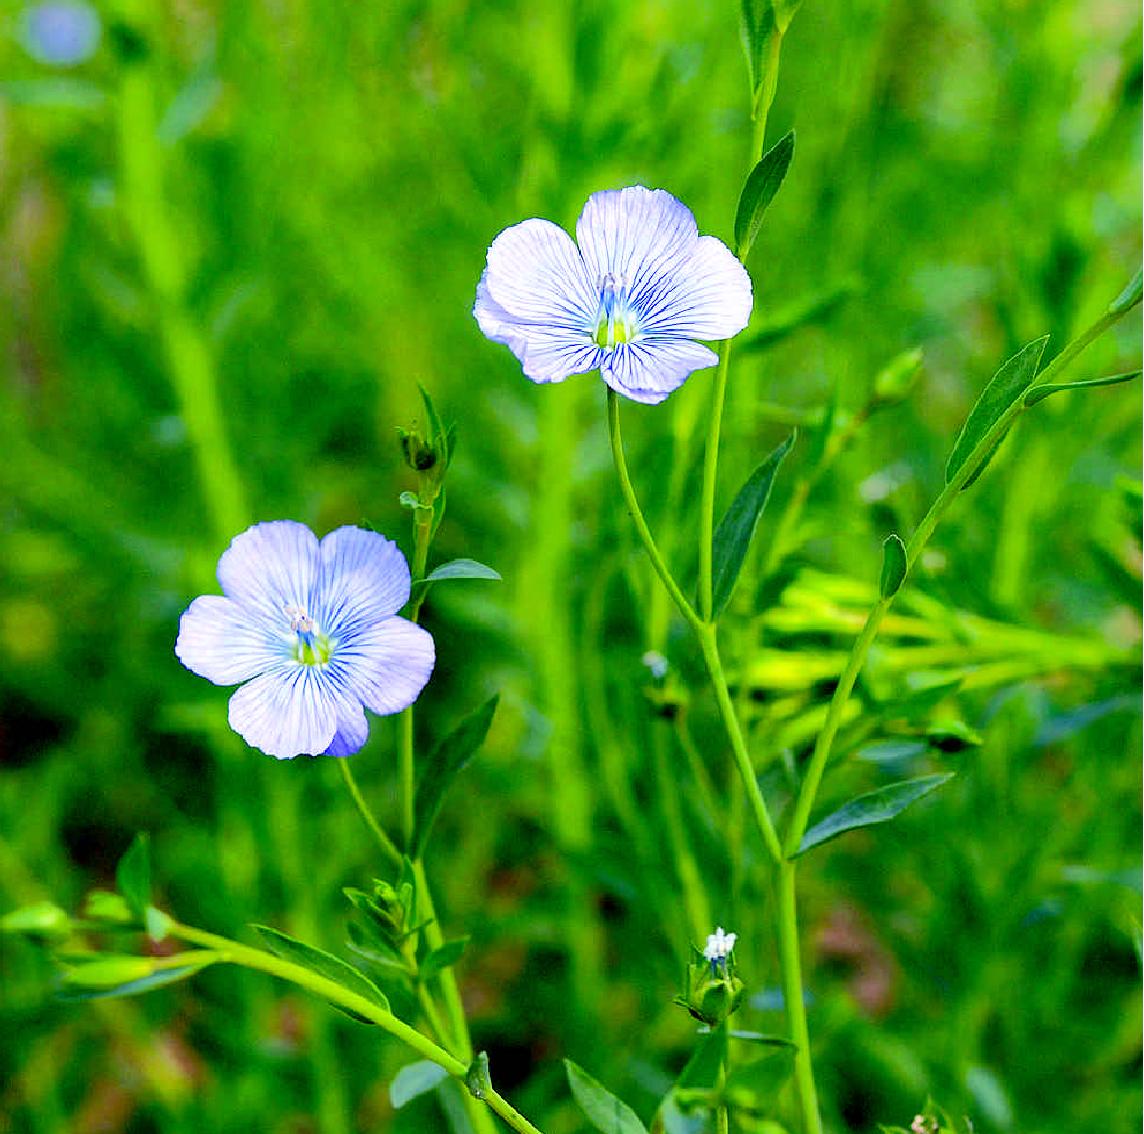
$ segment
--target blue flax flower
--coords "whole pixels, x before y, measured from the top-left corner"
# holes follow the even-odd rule
[[[290,520],[256,524],[235,538],[219,560],[217,575],[225,596],[198,596],[182,615],[175,653],[186,667],[220,686],[246,682],[230,697],[229,724],[248,744],[282,760],[301,754],[349,755],[361,749],[369,733],[363,707],[380,714],[395,714],[413,703],[428,680],[435,661],[434,641],[424,629],[396,615],[410,595],[410,569],[395,543],[376,533],[349,526],[338,528],[319,541],[305,525]]]
[[[597,370],[610,388],[631,399],[650,404],[661,402],[694,371],[714,365],[718,358],[711,349],[694,340],[721,340],[735,335],[747,324],[752,308],[751,280],[727,246],[713,236],[700,237],[691,211],[668,192],[637,187],[592,194],[577,221],[575,244],[564,230],[545,219],[528,219],[499,233],[487,252],[487,266],[478,285],[474,314],[484,335],[508,346],[522,363],[525,376],[538,383],[559,382],[570,376]]]

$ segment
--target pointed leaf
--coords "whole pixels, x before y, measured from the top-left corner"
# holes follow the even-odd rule
[[[139,833],[119,861],[116,870],[117,888],[135,916],[142,919],[151,901],[151,878],[148,837],[145,833]]]
[[[788,171],[794,153],[795,133],[791,130],[763,155],[746,180],[740,196],[734,226],[736,246],[740,258],[744,258],[757,237],[766,210],[776,195]]]
[[[423,1060],[402,1067],[392,1081],[389,1090],[390,1102],[395,1109],[399,1109],[415,1098],[432,1090],[444,1079],[448,1077],[448,1073],[443,1067],[429,1060]]]
[[[163,959],[164,967],[159,968],[157,958],[104,956],[69,969],[63,976],[64,986],[57,995],[60,1000],[78,1001],[138,995],[186,979],[219,960],[218,954],[210,951],[193,951],[182,955]],[[176,965],[170,963],[177,959],[185,959],[185,963]]]
[[[630,1108],[570,1060],[565,1058],[564,1062],[570,1087],[574,1098],[581,1110],[595,1128],[603,1134],[647,1134],[646,1128]]]
[[[1025,394],[1024,403],[1026,407],[1031,407],[1053,394],[1064,391],[1107,386],[1129,382],[1141,376],[1141,370],[1106,376],[1094,379],[1055,384],[1046,384],[1033,387]]]
[[[1144,276],[1139,268],[1134,276],[1111,304],[1109,308],[1110,313],[1125,313],[1140,302],[1144,293]]]
[[[722,1073],[727,1057],[727,1030],[725,1024],[720,1024],[701,1037],[700,1042],[674,1084],[677,1089],[713,1089],[719,1085]]]
[[[390,1008],[388,1000],[372,981],[356,968],[336,956],[302,942],[270,927],[254,925],[254,929],[260,934],[272,952],[282,958],[307,969],[343,987],[388,1012]],[[371,1023],[356,1013],[334,1005],[351,1017],[362,1022]]]
[[[774,478],[780,465],[794,443],[796,433],[792,432],[754,471],[740,490],[721,521],[713,539],[713,615],[717,616],[729,600],[760,518],[769,498]]]
[[[940,773],[891,784],[872,792],[856,797],[828,816],[805,833],[795,857],[850,830],[886,822],[892,819],[912,804],[953,778],[954,773]]]
[[[893,596],[900,588],[908,570],[906,548],[899,536],[893,533],[883,542],[883,561],[880,584],[880,592],[883,599]]]
[[[470,939],[469,935],[462,938],[450,940],[430,952],[421,963],[418,971],[422,980],[428,980],[442,971],[457,963]]]
[[[433,582],[449,579],[478,579],[500,581],[502,578],[496,570],[472,559],[466,558],[459,558],[438,566],[425,577],[424,582]]]
[[[423,854],[430,830],[440,809],[445,792],[455,777],[468,763],[483,743],[491,725],[500,695],[495,695],[470,715],[437,746],[429,758],[418,785],[415,804],[416,819],[413,855],[417,859]]]
[[[977,446],[1012,404],[1022,397],[1035,378],[1048,339],[1047,335],[1029,343],[1002,365],[993,376],[973,407],[955,443],[947,463],[945,478],[947,484],[951,482]],[[988,458],[975,472],[974,480],[984,468]]]

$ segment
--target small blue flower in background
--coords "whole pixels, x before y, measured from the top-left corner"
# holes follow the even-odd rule
[[[290,520],[256,524],[235,538],[219,560],[217,575],[225,596],[210,595],[197,597],[182,615],[175,653],[187,668],[220,686],[246,682],[230,699],[229,724],[248,744],[282,760],[301,754],[349,755],[361,749],[369,733],[363,707],[379,714],[395,714],[413,703],[428,680],[435,661],[434,641],[422,627],[395,615],[410,596],[410,568],[395,543],[376,533],[349,526],[338,528],[319,541],[305,525]]]
[[[612,389],[633,400],[650,404],[661,402],[696,370],[715,365],[716,353],[695,340],[722,340],[740,332],[751,315],[752,293],[749,275],[727,246],[713,236],[700,237],[692,212],[668,192],[637,187],[592,194],[576,223],[576,244],[563,229],[544,219],[529,219],[500,232],[488,250],[487,266],[478,285],[474,314],[484,335],[509,347],[521,362],[526,376],[537,383],[559,382],[570,376],[597,370]]]
[[[50,65],[66,67],[78,65],[91,57],[97,49],[101,31],[99,17],[90,5],[74,0],[57,0],[25,8],[21,16],[20,30],[22,43],[30,55],[39,62]]]

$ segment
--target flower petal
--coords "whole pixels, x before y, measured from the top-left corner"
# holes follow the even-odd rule
[[[325,535],[320,544],[320,578],[313,609],[309,612],[327,636],[337,637],[359,623],[373,623],[392,616],[408,601],[410,593],[410,568],[397,544],[378,533],[351,526],[343,526]]]
[[[715,365],[718,359],[716,354],[706,346],[685,339],[665,338],[644,339],[618,347],[608,355],[601,368],[601,376],[610,387],[630,399],[647,404],[658,404],[683,383],[692,372]]]
[[[218,685],[230,685],[245,681],[263,672],[281,660],[288,651],[288,645],[276,625],[261,621],[258,613],[222,596],[209,595],[196,598],[182,615],[175,650],[176,656],[188,669]]]
[[[306,525],[288,520],[255,524],[235,538],[220,558],[217,574],[224,593],[238,603],[255,608],[269,620],[282,621],[284,607],[295,605],[309,612],[319,572],[319,547],[317,539]],[[288,619],[282,622],[284,629],[288,624]]]
[[[434,666],[435,652],[433,639],[423,628],[403,618],[393,617],[371,626],[360,627],[336,645],[329,666],[329,675],[352,696],[374,712],[383,715],[399,712],[414,702],[427,682]]]
[[[588,331],[579,326],[573,329],[520,322],[494,300],[487,289],[487,269],[479,284],[473,312],[483,333],[493,341],[507,345],[522,364],[525,375],[537,383],[559,382],[574,374],[586,373],[598,368],[601,351],[593,342]]]
[[[484,301],[478,288],[478,321],[495,322],[498,310],[506,313],[514,323],[579,331],[590,342],[590,329],[598,304],[598,293],[584,266],[584,262],[573,241],[564,230],[549,221],[533,218],[504,230],[494,240],[487,253],[487,269],[482,278]]]
[[[695,241],[688,256],[672,263],[663,262],[659,275],[647,274],[634,290],[632,305],[639,312],[641,332],[647,336],[660,334],[710,340],[726,339],[738,333],[749,321],[753,304],[751,280],[743,265],[723,243],[714,237],[704,236]]]
[[[598,287],[604,276],[609,273],[623,280],[633,294],[646,287],[653,287],[666,270],[673,272],[686,262],[699,234],[695,220],[689,209],[667,191],[634,186],[619,190],[598,192],[589,198],[577,222],[577,240],[590,280]]]
[[[337,720],[337,730],[331,743],[325,751],[326,755],[341,757],[352,755],[363,747],[368,737],[368,725],[362,706],[355,701],[345,698],[340,701],[336,710]]]
[[[229,726],[250,745],[279,759],[288,759],[300,754],[322,754],[331,746],[337,726],[335,700],[326,690],[324,678],[315,667],[285,662],[244,685],[232,695],[229,705]]]

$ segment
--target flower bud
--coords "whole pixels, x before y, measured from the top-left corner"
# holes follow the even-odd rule
[[[0,932],[14,933],[47,940],[63,940],[71,934],[70,918],[64,910],[50,902],[45,901],[13,910],[0,918]]]
[[[922,348],[914,348],[895,357],[878,373],[874,380],[871,408],[876,409],[884,408],[901,403],[908,397],[920,374],[923,358]]]
[[[720,926],[714,934],[709,935],[703,953],[687,967],[686,997],[677,999],[694,1018],[714,1028],[724,1021],[740,1007],[745,991],[744,983],[735,975],[733,950],[737,937],[735,933],[726,933]]]

